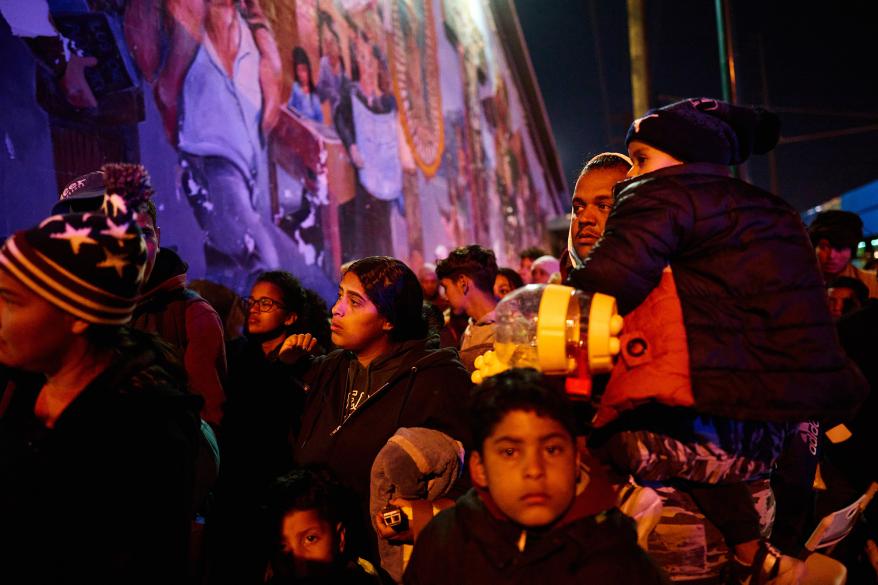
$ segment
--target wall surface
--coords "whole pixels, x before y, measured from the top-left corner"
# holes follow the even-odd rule
[[[333,297],[339,266],[349,260],[375,254],[397,256],[416,269],[458,245],[478,243],[494,248],[501,264],[515,265],[520,248],[546,243],[545,220],[561,212],[563,196],[548,178],[544,153],[555,145],[536,141],[527,121],[539,116],[521,95],[519,81],[531,71],[522,63],[510,63],[488,0],[3,0],[0,39],[4,64],[0,71],[0,235],[34,224],[47,214],[64,184],[108,161],[142,162],[152,174],[163,246],[175,248],[190,265],[189,278],[207,277],[243,292],[258,271],[279,267],[289,270],[324,297]]]

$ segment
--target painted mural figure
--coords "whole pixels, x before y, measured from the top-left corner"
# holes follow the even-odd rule
[[[332,19],[328,14],[321,12],[319,19],[320,25],[320,39],[322,55],[319,64],[319,71],[316,91],[321,100],[329,102],[333,114],[340,100],[342,91],[348,82],[341,54],[341,45],[338,34],[335,30]]]
[[[162,13],[169,15],[165,22],[147,17],[162,4],[148,0],[134,0],[128,10],[132,20],[138,19],[139,27],[128,27],[133,52],[147,79],[153,80],[156,99],[169,139],[178,149],[180,169],[180,191],[186,196],[204,233],[207,278],[234,288],[246,287],[253,274],[283,265],[292,268],[299,260],[292,241],[269,220],[266,167],[266,137],[278,119],[280,98],[280,56],[258,0],[165,0]],[[169,44],[164,62],[158,57],[164,33]],[[155,30],[143,26],[143,22],[153,22]]]
[[[402,200],[402,167],[399,154],[397,105],[395,97],[390,92],[386,64],[380,49],[361,34],[356,41],[356,53],[359,76],[357,81],[348,84],[342,93],[335,115],[336,131],[348,150],[351,159],[357,170],[356,193],[352,200],[339,206],[339,219],[342,237],[342,260],[347,261],[373,255],[393,256],[392,234],[390,228],[390,219],[394,204]]]
[[[311,65],[307,54],[302,47],[296,46],[293,51],[293,66],[294,80],[288,106],[310,120],[319,123],[323,123],[323,114],[320,103],[320,99],[316,93],[312,75]]]

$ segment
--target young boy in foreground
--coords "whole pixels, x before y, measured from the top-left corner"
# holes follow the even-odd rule
[[[542,377],[533,370],[513,369],[488,379],[474,391],[470,408],[471,427],[475,441],[469,465],[474,488],[429,523],[419,537],[403,581],[408,584],[527,583],[609,583],[648,584],[664,582],[659,572],[637,544],[633,522],[614,508],[615,496],[608,485],[593,481],[579,496],[575,495],[580,462],[575,440],[576,429],[571,405],[561,392],[547,388]]]

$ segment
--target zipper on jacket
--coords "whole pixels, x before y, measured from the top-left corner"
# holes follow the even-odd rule
[[[329,436],[333,437],[342,427],[355,413],[360,411],[373,397],[383,392],[386,388],[390,386],[390,382],[388,381],[375,392],[370,395],[354,410],[348,414],[334,430],[330,432]]]

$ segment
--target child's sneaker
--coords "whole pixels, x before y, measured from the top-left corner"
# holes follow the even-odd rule
[[[766,541],[763,541],[755,557],[752,565],[745,564],[736,557],[732,563],[733,581],[734,585],[799,585],[805,573],[805,562],[796,558],[785,555]]]

